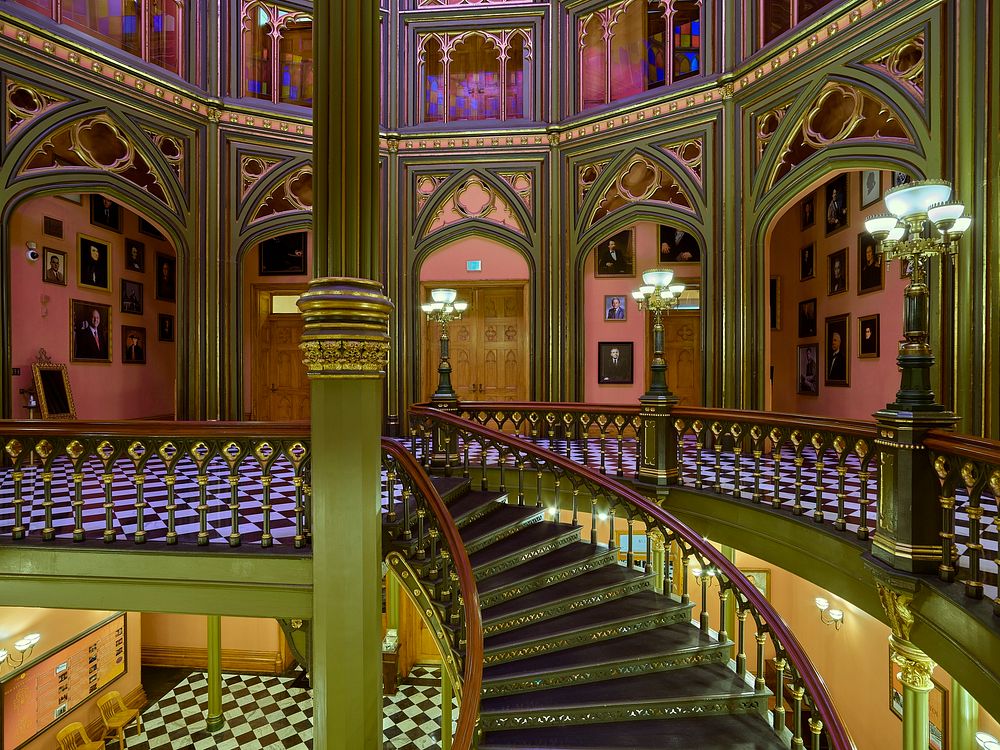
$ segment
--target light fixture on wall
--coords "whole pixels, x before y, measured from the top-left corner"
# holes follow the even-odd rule
[[[930,385],[930,369],[934,361],[929,341],[929,310],[926,262],[931,256],[941,255],[951,257],[958,253],[958,241],[971,225],[972,218],[966,214],[963,204],[952,200],[952,185],[943,180],[925,180],[902,185],[888,190],[885,195],[886,213],[872,216],[865,220],[865,228],[878,243],[878,252],[887,260],[899,259],[901,263],[908,263],[911,270],[909,283],[904,294],[904,339],[900,345],[897,361],[901,370],[901,385],[894,402],[886,407],[892,411],[943,412],[945,407],[937,403]]]
[[[650,388],[643,398],[663,398],[672,396],[667,386],[666,375],[667,366],[664,357],[664,332],[662,317],[664,313],[676,307],[685,288],[684,283],[673,283],[674,272],[666,268],[654,268],[642,273],[643,285],[631,293],[640,311],[645,307],[653,314],[653,359],[650,367],[651,371]]]
[[[718,570],[713,566],[708,566],[703,569],[697,566],[691,567],[691,574],[701,583],[709,587],[710,587],[718,574]]]
[[[844,620],[844,611],[836,608],[831,608],[828,600],[823,597],[817,597],[814,602],[820,613],[820,618],[823,623],[827,625],[834,625],[835,629],[839,630]]]
[[[457,290],[448,288],[436,288],[431,290],[431,302],[425,303],[420,307],[430,321],[439,323],[441,327],[440,342],[440,357],[438,369],[439,378],[436,391],[430,399],[435,405],[454,408],[457,404],[457,395],[451,382],[451,367],[449,359],[449,347],[448,324],[461,319],[468,306],[467,302],[457,300]]]
[[[981,750],[1000,750],[1000,740],[999,740],[986,732],[978,731],[975,736],[977,747]]]
[[[14,668],[19,668],[30,655],[35,645],[40,641],[41,637],[39,633],[32,633],[25,636],[14,643],[14,649],[17,655],[11,653],[6,649],[0,649],[0,666],[8,666]]]

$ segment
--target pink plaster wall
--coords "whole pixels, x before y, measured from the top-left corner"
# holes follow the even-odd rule
[[[585,262],[583,292],[584,358],[584,400],[588,403],[633,405],[647,388],[647,367],[645,347],[646,312],[640,312],[630,294],[642,284],[642,272],[659,266],[659,225],[652,222],[639,222],[634,227],[633,241],[636,248],[635,277],[594,278],[594,250],[590,252]],[[633,384],[598,384],[598,343],[603,341],[614,342],[633,342]],[[604,299],[607,294],[626,297],[626,321],[607,321]],[[676,266],[677,281],[692,283],[699,281],[699,267]]]
[[[27,415],[19,389],[32,387],[31,365],[41,348],[45,348],[53,361],[68,364],[69,378],[79,420],[128,419],[171,416],[175,413],[175,343],[158,342],[158,313],[177,315],[177,304],[155,300],[155,253],[176,255],[169,242],[138,234],[138,216],[123,208],[123,233],[119,233],[89,224],[89,196],[84,195],[82,206],[53,196],[34,198],[20,205],[10,218],[11,294],[12,307],[11,346],[13,367],[20,368],[21,374],[12,378],[13,417],[24,419]],[[70,299],[84,300],[111,305],[111,364],[71,362]],[[109,243],[111,262],[111,293],[77,287],[78,232]],[[124,268],[124,243],[126,238],[142,241],[146,249],[146,272],[141,274],[126,271],[125,278],[143,283],[144,312],[142,316],[120,313],[120,282]],[[39,254],[47,246],[67,253],[66,286],[42,282],[43,262],[29,263],[25,256],[27,241],[36,241]],[[146,327],[146,365],[122,363],[121,325]],[[63,221],[63,239],[45,235],[42,229],[45,215]]]
[[[802,231],[799,200],[794,201],[774,225],[769,244],[770,275],[780,277],[780,330],[771,331],[769,351],[774,373],[771,395],[771,407],[774,411],[835,417],[866,419],[894,399],[900,381],[895,360],[898,342],[902,335],[902,299],[907,280],[901,279],[898,261],[884,265],[884,290],[858,295],[858,237],[865,217],[884,211],[882,200],[862,210],[859,201],[860,179],[857,170],[848,174],[849,223],[846,227],[826,237],[823,217],[827,177],[816,185],[816,218],[814,226]],[[827,363],[824,318],[849,312],[849,387],[826,386],[822,379]],[[818,396],[796,395],[796,369],[797,345],[819,342],[820,383]],[[880,313],[880,357],[876,359],[859,359],[858,354],[859,317]],[[828,296],[828,255],[846,246],[848,262],[847,292]],[[798,302],[815,297],[817,301],[817,336],[799,339],[798,334]],[[811,242],[815,244],[815,278],[800,282],[800,249]],[[889,174],[882,173],[883,194],[889,183]]]
[[[81,633],[115,613],[108,611],[62,610],[34,608],[0,608],[0,646],[10,650],[13,641],[30,632],[39,632],[43,638],[32,654],[31,661],[39,660],[61,644],[73,639]],[[25,745],[21,750],[49,750],[57,745],[56,733],[69,723],[79,721],[85,726],[101,718],[96,702],[97,698],[112,690],[117,691],[124,697],[141,684],[141,619],[137,613],[126,613],[126,673],[116,681],[89,697],[86,701]]]
[[[459,281],[467,282],[505,280],[525,280],[529,278],[529,265],[520,253],[506,245],[491,239],[477,236],[470,236],[455,241],[433,252],[421,266],[420,282]],[[465,269],[467,260],[482,260],[482,272],[470,272]]]

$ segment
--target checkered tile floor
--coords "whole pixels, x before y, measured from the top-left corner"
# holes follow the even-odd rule
[[[205,673],[194,672],[142,713],[143,732],[137,736],[129,734],[126,745],[133,750],[153,750],[157,748],[207,750],[304,750],[312,747],[312,700],[310,690],[294,686],[295,678],[229,674],[223,675],[223,710],[227,725],[214,735],[207,732],[205,722],[208,690]],[[383,698],[383,733],[385,750],[432,750],[440,747],[440,670],[436,667],[415,666],[396,695]],[[457,722],[457,703],[452,714]]]
[[[544,448],[613,477],[634,479],[637,467],[637,442],[635,438],[605,440],[602,448],[600,439],[576,440],[522,437]],[[732,451],[722,451],[717,472],[715,451],[704,447],[699,453],[693,436],[687,434],[682,451],[681,481],[687,487],[696,487],[700,475],[702,489],[732,496],[736,494],[736,458]],[[817,488],[816,458],[811,448],[804,450],[799,503],[805,516],[812,518],[816,507],[816,498],[820,495],[823,523],[832,524],[839,516],[839,479],[836,456],[831,450],[825,454]],[[780,471],[775,477],[775,462],[769,457],[762,458],[760,488],[767,509],[775,495],[780,499],[780,512],[791,512],[795,506],[795,454],[791,446],[785,445],[780,453]],[[983,511],[981,534],[984,549],[981,567],[989,584],[995,584],[998,576],[998,555],[997,500],[986,490],[979,501]],[[847,533],[855,534],[862,522],[860,466],[857,457],[849,456],[846,463],[843,505],[843,515]],[[956,494],[956,538],[960,567],[968,568],[967,544],[969,539],[968,497],[960,489]],[[750,502],[753,491],[754,458],[745,454],[740,457],[739,497]],[[872,462],[866,488],[869,503],[866,526],[874,533],[878,481],[876,464]],[[476,477],[484,458],[482,446],[471,442],[468,446],[468,463],[471,476]],[[499,450],[491,447],[484,452],[486,466],[497,466],[500,461]],[[509,453],[506,464],[516,477],[516,457]],[[424,446],[419,442],[407,441],[419,457]],[[465,444],[458,449],[465,462]],[[714,487],[718,474],[720,489]]]

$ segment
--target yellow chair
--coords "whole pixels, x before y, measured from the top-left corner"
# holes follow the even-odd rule
[[[110,691],[100,697],[97,701],[106,730],[105,735],[106,739],[113,736],[117,739],[120,748],[126,748],[124,732],[125,727],[134,721],[137,722],[139,732],[143,731],[139,709],[127,708],[118,691]]]
[[[92,742],[87,735],[81,722],[72,722],[66,726],[57,733],[57,739],[60,750],[102,750],[105,746],[104,742]]]

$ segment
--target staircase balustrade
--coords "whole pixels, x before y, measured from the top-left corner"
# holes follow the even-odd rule
[[[448,671],[460,703],[460,714],[452,744],[453,750],[469,750],[479,733],[478,721],[483,665],[483,633],[477,588],[471,564],[460,535],[442,498],[413,455],[397,442],[383,438],[383,554],[413,599],[424,604],[421,608],[431,623],[431,633],[443,655],[443,668]]]
[[[213,543],[287,549],[308,547],[310,530],[310,442],[308,425],[206,422],[5,422],[0,423],[0,539],[47,542],[68,537],[78,543],[99,539],[109,544],[118,542],[209,545]],[[96,503],[102,504],[100,517],[93,511]]]
[[[735,671],[763,694],[765,661],[769,653],[780,666],[772,723],[777,734],[785,732],[786,712],[791,712],[792,746],[819,749],[825,734],[826,746],[837,750],[855,747],[821,680],[800,645],[762,595],[731,562],[698,534],[639,493],[605,477],[600,472],[532,442],[426,406],[411,407],[412,447],[422,460],[430,462],[430,436],[447,432],[455,459],[442,468],[447,473],[460,473],[463,479],[478,479],[483,489],[503,490],[510,474],[516,477],[518,489],[534,484],[536,506],[548,505],[554,517],[567,511],[575,524],[583,507],[590,515],[590,544],[606,544],[609,549],[617,547],[615,518],[625,518],[625,565],[636,566],[635,541],[637,534],[659,537],[681,554],[682,570],[677,572],[669,558],[662,559],[665,591],[676,591],[681,601],[688,601],[688,561],[693,559],[700,566],[701,626],[706,632],[713,623],[707,596],[713,581],[719,584],[718,637],[725,640],[729,606],[735,607],[737,626]],[[507,412],[527,410],[500,408],[491,411],[476,403],[479,413],[494,412],[489,419],[497,426],[554,424],[540,408],[541,419],[507,417]],[[590,424],[574,416],[596,411],[553,411],[554,419],[572,430],[589,430]],[[651,555],[641,565],[649,575],[658,575]],[[787,683],[794,699],[786,709],[783,687]],[[746,654],[744,644],[753,639],[756,653]],[[809,714],[808,730],[802,716],[806,710]],[[755,671],[747,666],[755,658]],[[518,503],[525,502],[519,489]],[[564,421],[561,414],[573,415]],[[751,620],[753,633],[746,627]]]
[[[691,489],[712,492],[745,501],[757,509],[806,517],[835,532],[849,534],[868,544],[874,535],[878,510],[879,482],[878,433],[874,421],[826,419],[808,416],[679,406],[672,411],[677,437],[679,484]],[[930,431],[922,447],[941,482],[937,491],[941,514],[941,559],[938,568],[941,581],[962,581],[966,596],[977,600],[992,594],[994,614],[1000,618],[1000,590],[998,586],[998,499],[1000,495],[1000,442],[936,430]],[[636,453],[640,440],[639,407],[560,403],[476,403],[461,404],[457,413],[474,423],[514,433],[604,473],[609,465],[617,476],[632,480],[637,473]]]

